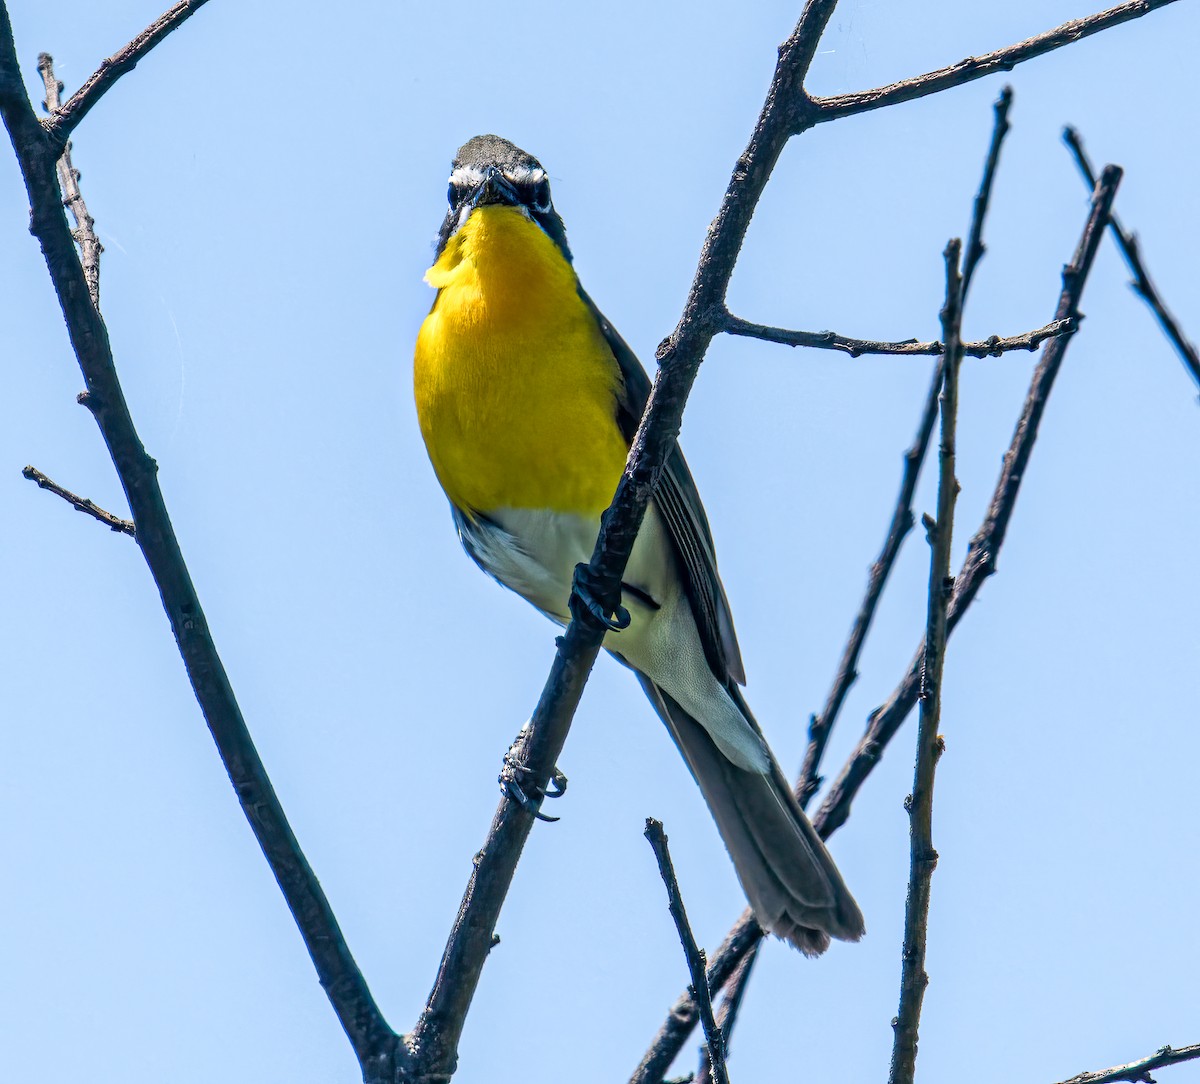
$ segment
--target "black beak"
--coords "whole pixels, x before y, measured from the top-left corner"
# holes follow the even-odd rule
[[[489,165],[485,178],[471,194],[468,203],[473,207],[496,204],[505,205],[516,205],[521,201],[515,188],[498,167]]]

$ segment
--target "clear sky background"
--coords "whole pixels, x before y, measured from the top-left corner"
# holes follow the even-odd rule
[[[676,323],[701,244],[801,4],[456,5],[213,2],[122,81],[76,132],[76,164],[103,244],[102,301],[123,382],[246,718],[286,808],[383,1010],[399,1030],[415,1021],[495,804],[500,756],[535,703],[551,661],[555,628],[463,557],[419,438],[410,391],[412,340],[433,296],[424,283],[453,151],[470,135],[494,130],[542,157],[588,291],[644,359]],[[1196,392],[1104,242],[998,567],[949,646],[935,817],[936,870],[918,1073],[927,1081],[1052,1081],[1200,1039],[1198,804],[1200,416]],[[0,1079],[321,1084],[358,1079],[352,1056],[216,757],[139,551],[20,477],[26,462],[118,513],[124,501],[93,421],[73,400],[82,384],[28,219],[25,192],[8,151],[0,156],[1,500],[7,522],[0,573],[0,928]],[[674,748],[629,674],[605,658],[595,670],[561,761],[572,789],[528,844],[464,1037],[458,1080],[504,1081],[508,1057],[583,1084],[626,1079],[687,977],[642,821],[664,819],[692,920],[703,944],[716,944],[745,904],[710,819]],[[706,502],[749,673],[748,698],[787,771],[797,769],[885,528],[930,372],[930,359],[868,359],[719,338],[699,374],[682,440]],[[1059,138],[1064,122],[1079,126],[1095,159],[1127,168],[1116,206],[1185,327],[1198,338],[1195,98],[1200,7],[1187,1],[1013,71],[1016,104],[965,325],[968,337],[1018,333],[1049,321],[1088,199]],[[748,319],[877,338],[937,337],[945,240],[965,232],[1002,79],[994,77],[937,97],[819,128],[788,148],[754,219],[729,298]],[[773,941],[762,957],[731,1047],[734,1079],[881,1080],[897,1001],[914,724],[909,720],[831,846],[867,917],[868,937],[811,962]],[[835,15],[809,80],[816,92],[864,89],[998,47],[1094,10],[1085,0],[969,5],[940,0],[847,0]],[[161,10],[162,0],[18,0],[10,5],[25,75],[39,101],[35,55],[49,50],[69,91]],[[955,567],[982,516],[1035,360],[1024,354],[964,364]],[[903,552],[825,764],[832,775],[911,658],[923,624],[928,550],[916,532]],[[1194,1064],[1160,1073],[1175,1084],[1200,1081]],[[917,512],[934,506],[928,470]]]

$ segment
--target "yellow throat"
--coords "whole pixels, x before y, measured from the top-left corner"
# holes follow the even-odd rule
[[[610,503],[629,450],[616,422],[616,400],[621,384],[620,370],[591,312],[580,298],[574,270],[544,231],[514,206],[487,205],[474,209],[424,277],[439,293],[418,335],[414,363],[414,387],[419,423],[432,464],[449,499],[462,510],[486,512],[506,507],[597,515]]]

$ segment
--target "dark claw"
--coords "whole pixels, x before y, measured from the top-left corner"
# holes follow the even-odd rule
[[[540,808],[541,802],[546,798],[559,798],[566,791],[567,777],[557,767],[553,768],[549,789],[532,788],[536,797],[531,797],[521,785],[521,780],[529,784],[529,770],[518,758],[514,751],[520,740],[520,734],[517,741],[504,756],[503,767],[498,779],[502,792],[510,797],[535,818],[548,823],[557,821],[561,818],[541,813]]]
[[[503,791],[536,819],[549,823],[557,822],[561,818],[541,813],[540,808],[540,801],[535,801],[527,796],[514,779],[506,778],[502,775],[500,779]]]
[[[545,792],[544,797],[552,799],[561,797],[566,792],[568,781],[567,777],[556,766],[553,770],[549,788]]]
[[[586,623],[593,622],[610,631],[620,631],[628,628],[631,622],[631,616],[628,610],[620,603],[611,611],[596,599],[595,587],[589,564],[581,563],[575,566],[571,596],[569,600],[569,608],[574,619]]]

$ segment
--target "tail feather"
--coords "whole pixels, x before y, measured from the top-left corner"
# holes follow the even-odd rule
[[[863,917],[828,852],[798,804],[780,768],[772,757],[769,771],[764,774],[739,768],[723,755],[703,727],[651,680],[639,674],[639,679],[687,763],[711,811],[757,920],[766,930],[787,941],[807,955],[818,955],[828,947],[831,937],[856,942],[865,932]]]

